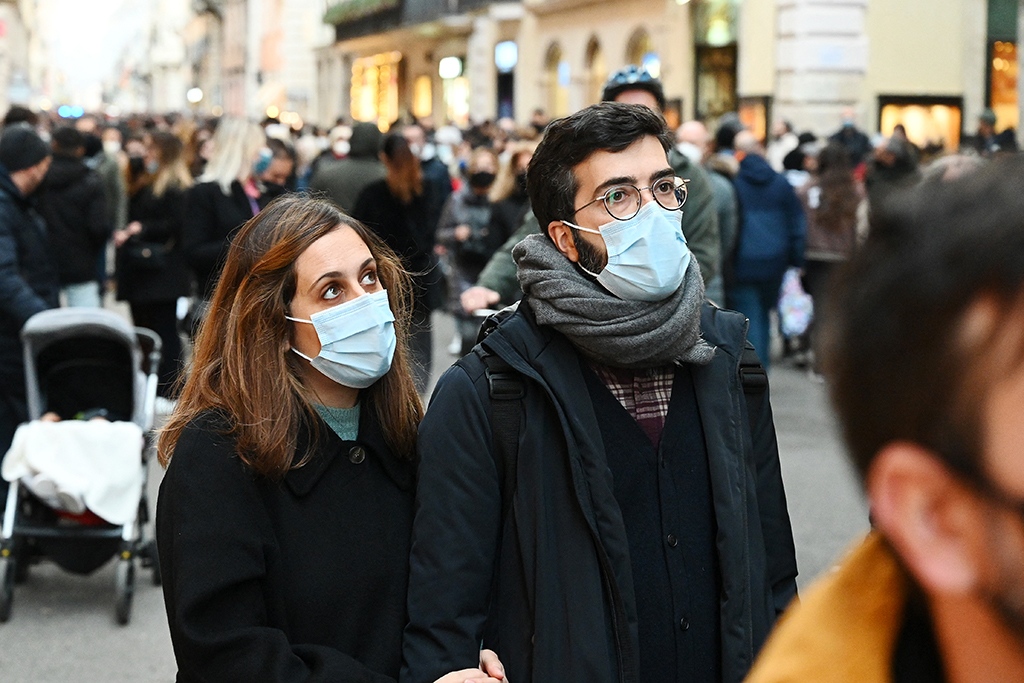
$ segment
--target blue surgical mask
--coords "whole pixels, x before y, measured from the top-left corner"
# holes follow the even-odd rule
[[[585,228],[563,221],[576,229],[600,235],[606,246],[608,261],[604,269],[598,274],[587,272],[611,293],[624,300],[656,301],[663,300],[676,291],[682,282],[691,256],[681,229],[679,212],[666,209],[651,200],[633,218],[624,221],[613,220],[596,230]]]
[[[285,316],[290,321],[312,324],[316,330],[321,346],[318,356],[312,359],[292,347],[296,354],[309,361],[314,368],[341,385],[358,389],[367,388],[387,373],[391,366],[397,343],[394,327],[394,316],[390,308],[387,291],[381,290],[316,313],[306,320]]]

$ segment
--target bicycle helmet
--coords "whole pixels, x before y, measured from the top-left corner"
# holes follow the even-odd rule
[[[660,109],[664,111],[666,104],[665,97],[661,81],[653,76],[643,66],[629,65],[612,74],[605,83],[602,95],[602,101],[613,101],[620,93],[630,90],[644,90],[652,94],[657,101]]]

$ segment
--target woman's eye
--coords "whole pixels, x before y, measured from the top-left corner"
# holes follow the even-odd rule
[[[361,279],[361,285],[372,285],[377,283],[377,275],[376,271],[369,271],[365,273]]]
[[[331,285],[324,291],[323,298],[328,300],[332,300],[340,296],[341,291],[336,285]]]

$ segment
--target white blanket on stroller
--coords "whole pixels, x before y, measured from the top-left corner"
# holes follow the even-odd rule
[[[135,519],[141,495],[143,479],[142,463],[143,431],[133,422],[120,422],[68,420],[57,422],[42,422],[37,420],[18,426],[10,449],[4,457],[0,473],[8,482],[19,480],[53,507],[79,513],[87,508],[109,523],[123,525]]]

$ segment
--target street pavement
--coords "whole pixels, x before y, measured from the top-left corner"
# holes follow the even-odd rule
[[[16,586],[11,620],[0,626],[0,680],[4,683],[171,683],[176,671],[159,587],[152,585],[148,570],[138,571],[132,618],[128,626],[117,626],[114,619],[114,565],[112,561],[88,577],[72,575],[47,562],[33,567],[27,584]],[[810,379],[804,371],[777,362],[770,371],[772,402],[791,517],[795,535],[801,588],[826,570],[847,546],[867,529],[867,511],[854,474],[847,464],[829,406],[825,386]],[[435,324],[435,376],[454,360],[444,350],[454,331],[449,317],[437,316]],[[161,468],[153,460],[150,479],[151,501],[155,503]]]

